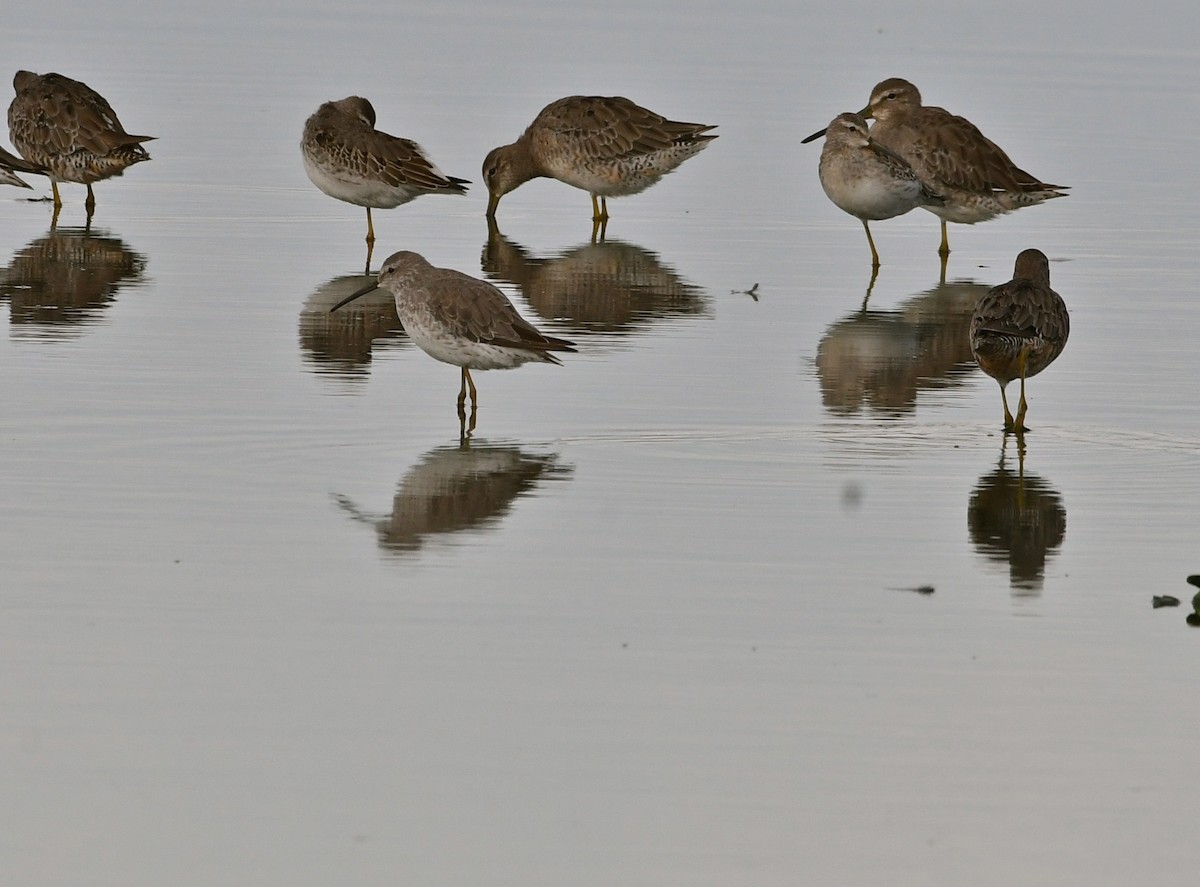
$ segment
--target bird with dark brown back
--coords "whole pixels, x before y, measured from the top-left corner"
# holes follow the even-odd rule
[[[18,70],[13,81],[15,96],[8,109],[8,120],[12,144],[26,160],[44,169],[51,182],[56,213],[62,205],[58,182],[84,183],[87,187],[86,209],[90,219],[96,205],[92,183],[123,174],[129,166],[151,158],[141,144],[155,137],[127,133],[109,103],[98,93],[83,83],[56,73],[39,74]]]
[[[973,314],[969,333],[972,352],[979,366],[1000,385],[1005,415],[1005,430],[1023,434],[1027,429],[1024,422],[1028,407],[1025,392],[1025,381],[1041,372],[1061,354],[1069,336],[1069,315],[1064,301],[1050,286],[1048,258],[1038,249],[1026,249],[1017,256],[1012,280],[990,290],[979,302]],[[1021,391],[1017,414],[1013,416],[1009,409],[1005,391],[1007,383],[1020,379]]]

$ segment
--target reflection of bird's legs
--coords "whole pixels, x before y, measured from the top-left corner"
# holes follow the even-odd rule
[[[864,298],[861,309],[864,314],[867,310],[868,303],[878,276],[879,266],[875,265],[872,269],[872,273]]]
[[[1025,443],[1023,434],[1017,433],[1018,451],[1018,474],[1017,505],[1019,513],[1023,513],[1025,506],[1024,498],[1025,494],[1024,487],[1024,471]]]
[[[591,238],[592,242],[601,241],[605,238],[607,223],[609,216],[607,210],[606,198],[601,196],[597,202],[597,195],[593,193],[591,197],[593,208],[593,226]]]
[[[370,264],[373,252],[373,246],[376,238],[374,233],[371,209],[370,207],[366,207],[368,225],[368,229],[366,237],[367,254],[364,274],[370,274]]]
[[[1024,420],[1028,406],[1025,393],[1025,382],[1029,351],[1028,347],[1024,347],[1021,352],[1019,358],[1020,380],[1020,399],[1017,413],[1014,424],[1014,429],[1020,434],[1028,430],[1024,424]]]
[[[862,222],[865,230],[872,256],[873,268],[877,271],[880,266],[880,261],[869,227],[867,220],[863,218]]]
[[[460,422],[460,442],[465,441],[474,431],[476,426],[477,406],[477,391],[467,367],[463,366],[461,370],[462,381],[459,395],[457,399],[457,411]],[[471,407],[468,423],[465,407],[468,391],[470,395]]]
[[[945,220],[941,218],[941,233],[942,237],[940,246],[938,251],[939,255],[945,258],[949,256],[950,250],[948,242],[947,225]]]

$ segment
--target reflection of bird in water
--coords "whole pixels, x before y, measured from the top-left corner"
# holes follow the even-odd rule
[[[573,469],[558,465],[558,454],[532,454],[513,446],[494,446],[473,442],[437,448],[426,454],[402,479],[394,498],[392,512],[387,515],[366,514],[344,496],[335,497],[339,505],[356,520],[375,526],[381,547],[396,553],[415,552],[434,536],[494,529],[518,498],[529,495],[541,481],[567,479]]]
[[[703,290],[683,280],[652,252],[636,245],[614,240],[589,242],[548,258],[533,258],[493,226],[489,226],[489,238],[482,251],[482,269],[490,279],[513,284],[540,317],[561,321],[572,334],[629,334],[658,319],[703,314],[709,309]]]
[[[974,124],[939,107],[923,105],[920,93],[914,84],[899,78],[892,78],[875,85],[867,107],[860,112],[863,117],[876,120],[870,131],[872,139],[896,152],[908,162],[923,182],[944,198],[944,205],[926,205],[926,209],[940,217],[942,238],[938,253],[944,257],[949,255],[947,221],[962,224],[974,224],[1013,210],[1065,195],[1067,187],[1043,182],[1017,167],[1002,149],[984,136]]]
[[[1003,444],[998,465],[994,471],[981,477],[970,497],[967,510],[968,529],[971,541],[978,551],[991,560],[1009,565],[1010,581],[1014,592],[1035,593],[1042,589],[1047,557],[1061,546],[1065,536],[1066,512],[1061,495],[1038,476],[1024,473],[1024,443],[1018,440],[1018,473],[1005,466],[1005,448]]]
[[[48,174],[44,167],[28,162],[0,147],[0,184],[6,184],[28,189],[32,187],[15,173],[22,172],[44,175]]]
[[[56,228],[16,253],[7,267],[0,271],[0,297],[10,300],[11,320],[13,324],[28,324],[44,328],[42,334],[52,333],[62,337],[71,326],[96,321],[102,309],[114,300],[119,288],[140,283],[147,261],[144,256],[127,248],[120,239],[93,230],[74,228]]]
[[[817,349],[816,365],[824,406],[835,414],[852,415],[862,409],[886,415],[902,415],[915,410],[918,391],[953,387],[965,383],[973,369],[967,333],[975,304],[989,290],[986,285],[963,281],[938,284],[892,311],[864,309],[829,326]]]
[[[639,194],[718,137],[709,132],[716,126],[671,121],[623,97],[569,96],[546,105],[515,143],[494,148],[483,161],[483,176],[490,195],[487,216],[493,218],[501,197],[536,177],[550,177],[590,193],[593,207],[593,237],[604,232],[608,218],[606,198]]]
[[[881,262],[867,221],[889,219],[906,213],[919,206],[942,205],[944,200],[924,185],[905,159],[869,138],[867,122],[859,114],[843,113],[834,119],[827,128],[804,139],[804,144],[825,134],[825,141],[819,163],[819,177],[824,191],[836,206],[862,222],[872,255],[873,267],[878,268]]]
[[[141,144],[155,137],[129,134],[125,131],[110,104],[100,95],[85,84],[56,73],[41,75],[19,70],[12,81],[16,95],[7,112],[12,143],[26,160],[46,168],[52,184],[55,210],[61,209],[62,203],[57,185],[59,181],[81,183],[87,186],[86,211],[90,219],[96,205],[92,183],[120,175],[128,166],[151,159]]]
[[[385,291],[377,290],[357,301],[353,310],[330,313],[330,307],[374,280],[372,275],[348,275],[334,278],[318,288],[306,301],[300,315],[299,336],[302,350],[314,370],[351,379],[365,379],[374,351],[401,347],[409,343],[398,318],[393,297]]]
[[[460,420],[464,415],[464,405],[469,389],[471,404],[471,429],[477,404],[477,392],[469,370],[512,369],[528,362],[561,363],[553,352],[575,352],[572,342],[544,335],[520,315],[504,294],[491,284],[454,270],[435,267],[415,252],[401,251],[389,256],[380,271],[377,282],[366,286],[338,302],[331,308],[332,312],[378,288],[384,288],[394,296],[398,316],[410,338],[419,348],[435,359],[461,368],[461,385],[457,403]]]
[[[445,175],[431,162],[417,143],[375,129],[376,115],[372,104],[365,98],[350,96],[340,100],[325,102],[305,122],[301,144],[304,167],[309,178],[322,192],[338,200],[365,207],[367,216],[368,269],[375,236],[371,208],[391,209],[407,203],[424,194],[464,194],[469,181]]]
[[[1069,316],[1063,299],[1049,286],[1049,264],[1045,255],[1037,249],[1027,249],[1017,256],[1013,280],[991,290],[977,305],[970,327],[970,343],[973,354],[980,367],[1000,384],[1005,415],[1005,430],[1020,434],[1027,430],[1024,421],[1027,410],[1025,380],[1040,373],[1061,354],[1069,336]],[[1020,379],[1020,401],[1015,419],[1009,410],[1005,390],[1008,383],[1015,379]]]

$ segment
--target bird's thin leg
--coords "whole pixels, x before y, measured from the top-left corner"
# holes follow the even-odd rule
[[[863,219],[862,222],[865,230],[872,256],[873,268],[877,271],[880,266],[880,261],[867,220]]]
[[[373,242],[369,240],[367,242],[367,249],[366,260],[364,270],[364,275],[370,275],[370,267],[373,251]]]
[[[948,251],[942,255],[940,252],[940,271],[939,282],[941,285],[945,285],[949,254]]]
[[[55,210],[60,210],[63,205],[56,180],[52,178],[51,181],[53,196],[53,202]]]
[[[371,208],[367,207],[366,209],[368,225],[368,230],[366,238],[367,244],[371,247],[375,241],[375,236],[372,219]]]
[[[1028,430],[1024,424],[1024,419],[1027,412],[1028,406],[1025,393],[1025,381],[1027,368],[1028,348],[1023,348],[1019,359],[1020,377],[1020,389],[1021,391],[1017,414],[1015,420],[1015,429],[1018,433],[1022,433]]]
[[[460,391],[457,398],[457,406],[460,417],[464,416],[464,406],[467,395],[467,384],[468,376],[466,367],[461,367],[461,378]]]
[[[1014,420],[1007,403],[1005,383],[1000,383],[1005,416],[1005,421],[1004,428],[1006,432],[1013,431],[1015,427]]]
[[[472,411],[476,410],[477,404],[477,392],[468,368],[463,367],[463,373],[466,384],[469,388]]]
[[[89,220],[94,213],[95,207],[95,199],[93,189],[91,183],[87,183],[87,196],[85,202],[85,208],[87,216]]]
[[[469,421],[465,410],[460,403],[458,411],[458,417],[460,421],[460,436],[459,440],[461,445],[467,446],[476,426],[476,420],[477,412],[474,407],[470,410]]]
[[[590,194],[593,207],[593,216],[592,218],[593,222],[597,224],[602,221],[602,216],[600,207],[596,193]]]
[[[941,243],[938,251],[939,255],[944,258],[949,256],[950,252],[948,241],[947,224],[943,218],[941,221]]]

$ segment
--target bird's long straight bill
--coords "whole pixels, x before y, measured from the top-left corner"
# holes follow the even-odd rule
[[[801,144],[806,144],[811,142],[827,134],[827,128],[818,131],[807,137],[802,140]]]
[[[331,313],[357,299],[379,288],[379,282],[376,280],[351,294],[351,295],[336,303],[328,312]]]

